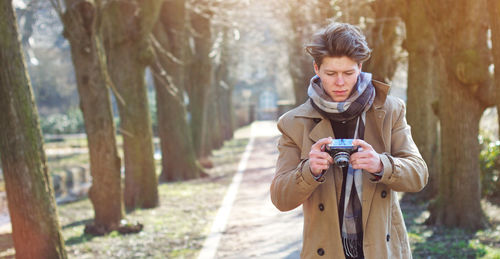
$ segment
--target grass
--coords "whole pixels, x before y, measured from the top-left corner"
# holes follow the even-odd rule
[[[69,148],[83,148],[87,147],[87,140],[85,136],[86,135],[79,135],[76,137],[63,137],[55,139],[56,140],[50,139],[45,139],[44,142],[44,148],[47,149]]]
[[[159,186],[161,205],[155,209],[145,210],[138,210],[127,215],[126,219],[130,222],[140,222],[145,225],[143,231],[138,234],[128,235],[120,235],[116,232],[104,237],[94,237],[83,234],[84,224],[92,220],[92,208],[88,200],[66,205],[60,207],[60,217],[63,228],[63,235],[66,240],[66,247],[69,254],[79,258],[162,258],[166,257],[171,258],[175,255],[193,255],[200,249],[209,221],[217,210],[217,201],[223,194],[224,188],[220,188],[221,183],[200,182],[196,183],[180,183],[164,184]],[[75,220],[82,224],[73,224]]]
[[[426,203],[416,204],[412,201],[403,199],[401,205],[403,211],[412,250],[413,258],[493,258],[500,259],[500,226],[497,219],[499,216],[496,211],[499,208],[485,200],[483,202],[483,208],[486,214],[490,216],[491,227],[487,229],[475,232],[470,232],[459,229],[453,229],[442,227],[428,226],[424,224],[425,219],[428,217],[429,213],[426,209]]]
[[[59,215],[68,254],[74,258],[193,258],[199,252],[227,188],[237,167],[240,158],[248,141],[247,139],[234,139],[225,143],[224,147],[214,152],[212,157],[215,167],[209,171],[210,177],[188,181],[159,184],[160,206],[153,209],[135,211],[125,216],[128,222],[141,222],[144,226],[143,231],[137,234],[123,235],[113,232],[103,237],[94,237],[83,234],[84,225],[93,219],[93,211],[89,199],[59,206]]]

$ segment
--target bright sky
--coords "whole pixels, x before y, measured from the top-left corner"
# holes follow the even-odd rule
[[[26,8],[26,5],[23,0],[13,0],[13,5],[16,9],[17,8],[23,9]]]

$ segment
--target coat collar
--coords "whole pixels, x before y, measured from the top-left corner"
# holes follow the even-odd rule
[[[389,93],[390,85],[387,84],[376,80],[372,80],[372,82],[375,88],[376,92],[376,94],[373,105],[376,109],[381,108],[385,103],[388,93]]]

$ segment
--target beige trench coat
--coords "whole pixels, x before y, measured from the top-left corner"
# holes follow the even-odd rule
[[[363,248],[365,258],[412,258],[405,225],[396,192],[418,192],[426,185],[428,178],[427,167],[412,139],[410,128],[405,119],[405,106],[403,101],[387,95],[390,86],[373,80],[376,91],[374,103],[366,115],[365,132],[364,140],[371,145],[380,156],[384,169],[383,177],[377,182],[369,172],[363,172],[362,204]],[[339,201],[342,178],[340,168],[333,166],[317,182],[313,177],[309,168],[308,154],[312,145],[320,139],[334,135],[329,120],[323,117],[307,102],[283,115],[278,122],[278,127],[282,134],[278,144],[279,154],[274,178],[271,185],[271,200],[280,211],[289,211],[303,204],[304,220],[302,258],[344,258],[337,209]]]

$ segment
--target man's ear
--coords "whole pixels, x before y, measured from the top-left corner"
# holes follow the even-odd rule
[[[359,67],[360,72],[362,69],[362,63],[359,63],[358,65]]]
[[[314,63],[314,68],[315,74],[319,76],[319,68],[317,64],[316,63],[315,61]]]

